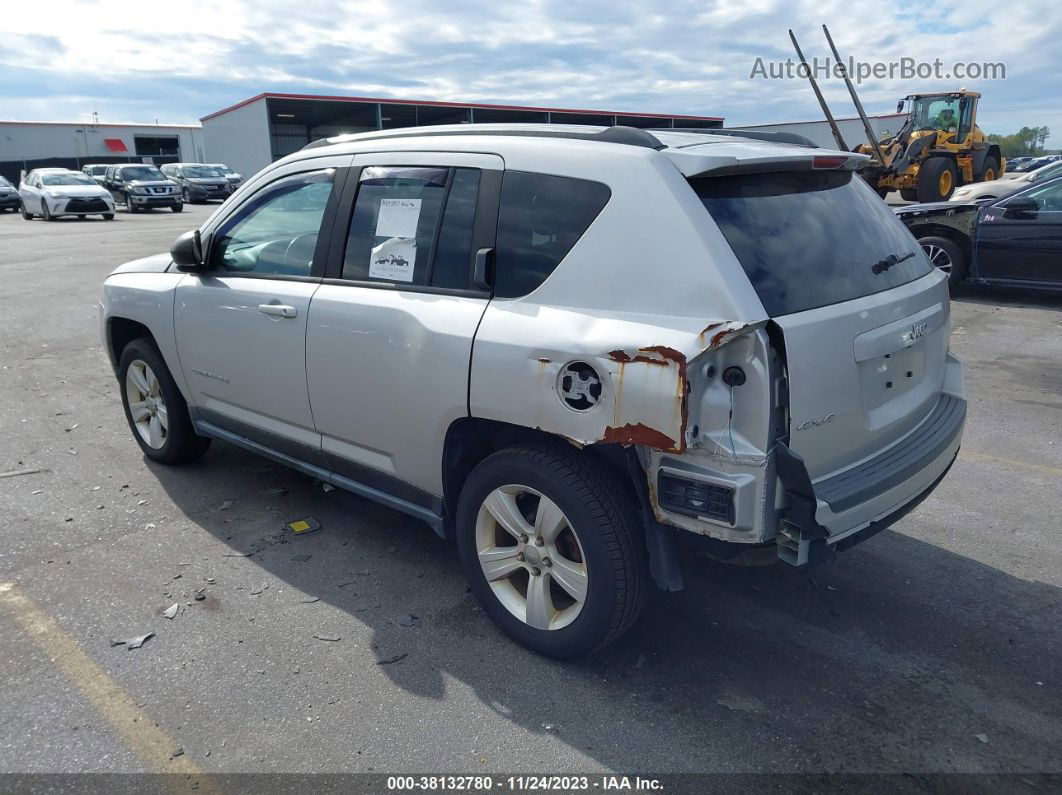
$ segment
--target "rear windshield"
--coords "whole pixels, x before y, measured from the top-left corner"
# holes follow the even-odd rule
[[[769,315],[779,316],[855,299],[899,286],[930,273],[931,265],[907,229],[864,180],[850,172],[785,172],[702,178],[691,181],[695,191],[733,249]],[[873,267],[891,255],[900,258],[912,253],[911,257],[885,268]]]

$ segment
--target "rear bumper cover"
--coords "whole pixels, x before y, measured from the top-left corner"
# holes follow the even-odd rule
[[[838,476],[812,486],[802,458],[780,443],[776,450],[778,475],[786,494],[788,506],[782,515],[781,526],[777,540],[779,557],[795,565],[815,564],[884,530],[912,510],[933,491],[953,464],[960,446],[966,411],[966,399],[953,394],[944,393],[926,420],[898,445]]]

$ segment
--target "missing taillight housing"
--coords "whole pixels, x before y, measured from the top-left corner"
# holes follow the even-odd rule
[[[815,156],[812,163],[814,169],[829,169],[840,168],[848,162],[849,158],[846,156]]]

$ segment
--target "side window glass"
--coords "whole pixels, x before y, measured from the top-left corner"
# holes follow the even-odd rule
[[[1043,186],[1024,194],[1023,198],[1031,198],[1036,200],[1041,211],[1062,211],[1062,182],[1052,184]]]
[[[334,169],[307,174],[302,174],[282,179],[264,188],[216,233],[211,264],[216,270],[235,274],[246,273],[277,275],[309,276],[322,220],[333,187]]]
[[[459,168],[454,170],[447,198],[435,254],[431,267],[430,284],[435,287],[461,289],[469,287],[472,255],[472,239],[481,173],[478,169]]]
[[[499,214],[494,292],[498,297],[519,297],[533,291],[548,277],[584,233],[609,200],[611,193],[605,184],[579,179],[507,170],[503,179]]]
[[[428,266],[452,169],[435,167],[369,167],[362,170],[347,240],[342,273],[344,279],[427,285],[428,281]]]

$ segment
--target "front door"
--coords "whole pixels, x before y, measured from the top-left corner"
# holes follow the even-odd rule
[[[424,507],[435,507],[442,490],[442,453],[447,430],[454,420],[468,416],[468,377],[473,339],[490,294],[473,286],[473,268],[478,252],[494,247],[497,194],[504,162],[497,155],[393,153],[356,156],[337,218],[326,280],[311,301],[306,350],[310,402],[325,454],[334,472]]]
[[[1056,180],[1048,184],[1034,188],[997,203],[983,211],[978,227],[975,260],[976,275],[981,278],[1062,284],[1062,180]],[[1015,199],[1034,199],[1039,209],[1028,211],[1009,210],[1006,205]]]
[[[327,248],[327,240],[319,240],[320,227],[329,216],[337,169],[320,167],[313,171],[282,176],[253,193],[209,234],[207,272],[187,275],[177,288],[174,322],[180,363],[200,419],[309,463],[321,465],[320,443],[310,411],[305,374],[306,328],[310,301],[320,282],[318,251]]]

